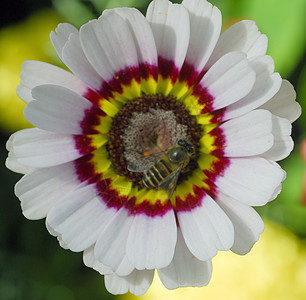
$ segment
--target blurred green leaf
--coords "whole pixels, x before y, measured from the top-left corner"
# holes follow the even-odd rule
[[[57,11],[65,18],[67,22],[71,23],[77,27],[79,28],[82,25],[90,20],[95,18],[97,17],[92,11],[89,7],[89,6],[79,0],[52,0],[53,4]]]
[[[301,58],[304,52],[306,43],[305,27],[306,25],[305,20],[306,4],[306,0],[294,0],[290,1],[286,0],[249,0],[244,2],[244,15],[239,16],[255,20],[261,31],[268,36],[269,42],[268,54],[272,56],[275,62],[276,67],[276,71],[280,72],[283,77],[291,73]]]
[[[141,1],[142,2],[141,5],[139,0],[108,0],[107,2],[106,0],[105,8],[108,9],[118,7],[141,7],[146,5],[150,2],[148,1]]]
[[[297,93],[298,95],[297,100],[300,104],[302,108],[302,112],[304,112],[298,120],[298,123],[301,127],[304,133],[305,131],[306,133],[306,67],[304,67],[300,75],[298,82],[297,89]]]
[[[104,8],[105,9],[109,9],[117,7],[134,7],[138,9],[144,14],[146,13],[147,7],[151,1],[152,0],[141,0],[143,1],[135,0],[108,0],[105,5]],[[100,0],[90,0],[96,2]]]

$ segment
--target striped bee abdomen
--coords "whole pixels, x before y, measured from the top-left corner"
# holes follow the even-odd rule
[[[149,168],[144,174],[143,180],[142,183],[143,187],[150,188],[154,188],[158,187],[158,186],[172,171],[171,169],[164,159],[161,159]]]

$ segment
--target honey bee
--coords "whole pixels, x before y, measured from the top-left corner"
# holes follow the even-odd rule
[[[188,142],[186,140],[180,139],[177,144],[171,147],[164,152],[163,156],[159,156],[155,155],[155,162],[150,164],[146,167],[140,166],[135,162],[128,165],[128,170],[134,172],[140,172],[144,173],[141,184],[143,188],[156,189],[163,189],[167,191],[169,199],[176,187],[178,178],[182,170],[187,166],[189,162],[191,157],[195,153],[193,146]],[[151,158],[152,154],[147,156]]]

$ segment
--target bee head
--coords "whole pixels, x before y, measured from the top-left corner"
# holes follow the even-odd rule
[[[187,151],[189,154],[193,154],[194,153],[194,149],[192,145],[185,140],[182,139],[178,141],[178,145],[184,147]]]

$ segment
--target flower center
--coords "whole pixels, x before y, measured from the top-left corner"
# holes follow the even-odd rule
[[[181,173],[179,178],[179,182],[187,178],[197,166],[199,143],[202,133],[201,127],[196,121],[195,117],[191,116],[182,103],[172,96],[154,95],[144,95],[124,104],[118,113],[114,117],[108,137],[107,149],[113,166],[117,174],[125,176],[135,184],[141,186],[144,171],[160,157],[162,157],[166,151],[180,140],[188,140],[194,147],[195,153],[188,164]],[[129,166],[137,164],[137,171]]]

